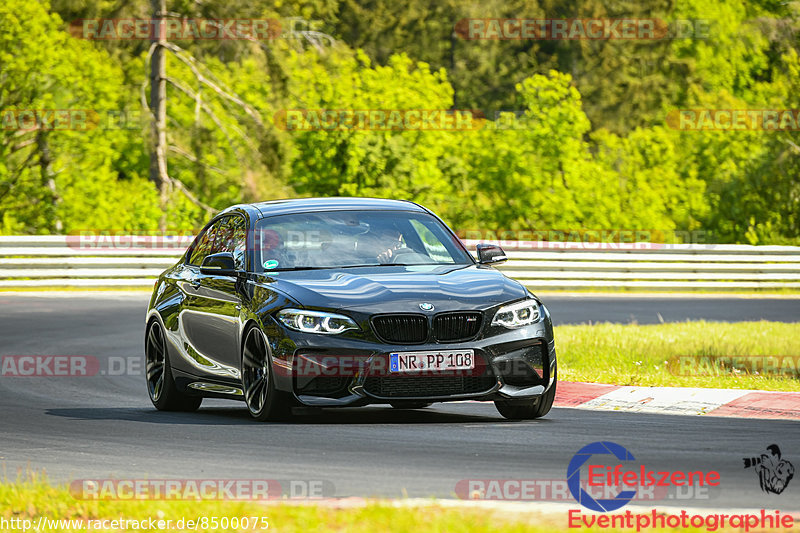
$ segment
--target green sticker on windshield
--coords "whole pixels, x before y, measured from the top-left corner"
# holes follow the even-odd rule
[[[276,260],[272,259],[273,260],[268,260],[263,263],[263,267],[266,269],[273,269],[278,267],[280,263]]]

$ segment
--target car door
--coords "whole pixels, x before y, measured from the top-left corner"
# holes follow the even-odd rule
[[[184,337],[196,353],[195,359],[209,372],[221,378],[239,378],[239,343],[241,300],[239,289],[239,281],[236,277],[201,273],[202,260],[208,255],[223,252],[233,252],[238,270],[244,270],[246,223],[243,216],[236,214],[222,217],[209,227],[209,245],[190,254],[189,267],[192,278],[184,284],[184,291],[187,297],[181,317]],[[202,240],[197,247],[204,245]]]

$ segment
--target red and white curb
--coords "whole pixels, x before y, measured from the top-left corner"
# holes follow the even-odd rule
[[[558,407],[567,407],[584,409],[684,415],[706,415],[710,416],[800,420],[800,393],[725,389],[621,386],[591,383],[559,382],[554,405]]]

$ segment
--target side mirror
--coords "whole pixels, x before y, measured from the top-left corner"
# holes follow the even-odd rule
[[[503,262],[508,259],[505,253],[501,247],[497,245],[487,244],[478,244],[476,248],[477,249],[478,259],[480,264],[495,264]]]
[[[205,257],[200,268],[201,274],[225,276],[236,276],[236,271],[235,262],[233,254],[229,252],[221,252],[219,253],[211,254]]]

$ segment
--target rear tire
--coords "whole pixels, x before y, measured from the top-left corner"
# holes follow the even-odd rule
[[[249,412],[254,419],[260,421],[276,421],[290,419],[293,402],[290,394],[275,389],[270,356],[268,352],[266,338],[258,326],[253,326],[246,332],[242,350],[242,367],[241,371],[244,396]]]
[[[540,418],[548,414],[552,407],[556,393],[557,383],[556,371],[554,373],[551,387],[537,400],[514,401],[512,400],[494,401],[496,408],[501,415],[507,419],[512,420],[527,420]]]
[[[146,331],[145,342],[145,372],[149,396],[154,406],[161,411],[178,411],[189,412],[196,411],[202,403],[202,397],[188,395],[179,391],[174,382],[163,328],[158,320],[153,320],[149,325]]]

